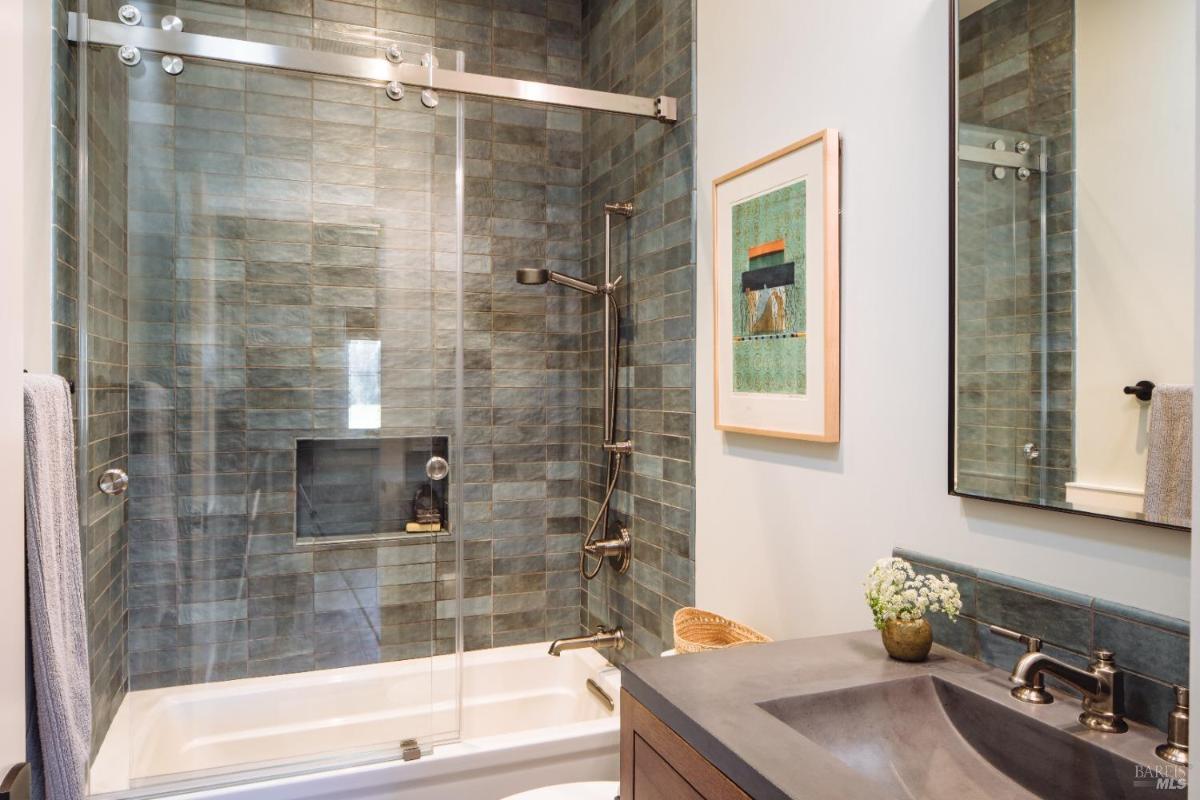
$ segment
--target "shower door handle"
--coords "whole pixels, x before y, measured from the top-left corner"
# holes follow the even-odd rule
[[[127,474],[124,470],[117,468],[105,470],[100,477],[98,484],[99,490],[106,495],[117,496],[124,494],[128,488],[129,484],[129,478]]]
[[[444,479],[448,475],[449,467],[447,460],[440,456],[432,456],[426,463],[425,470],[427,475],[430,479],[435,481]]]

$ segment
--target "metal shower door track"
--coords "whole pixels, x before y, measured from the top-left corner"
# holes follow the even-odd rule
[[[643,97],[457,71],[406,63],[393,64],[381,52],[378,59],[213,36],[165,30],[96,20],[72,11],[69,15],[68,35],[69,41],[119,47],[130,46],[158,53],[370,81],[385,84],[395,81],[407,86],[495,98],[545,103],[553,105],[631,115],[672,123],[677,120],[677,99],[669,96]]]
[[[1040,150],[1036,153],[1021,153],[1010,151],[999,151],[985,147],[960,144],[958,148],[959,159],[965,161],[987,165],[1014,168],[1024,167],[1036,172],[1046,172],[1046,157]]]

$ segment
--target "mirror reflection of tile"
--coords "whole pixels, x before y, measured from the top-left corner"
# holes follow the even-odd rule
[[[1022,140],[1044,150],[1046,170],[1019,181],[1013,169],[1003,170],[1004,178],[986,164],[960,162],[957,325],[957,484],[960,491],[1036,503],[1063,503],[1074,472],[1074,239],[1076,224],[1073,197],[1074,64],[1072,39],[1074,3],[1055,3],[1052,8],[1032,9],[1026,0],[1003,0],[963,17],[959,29],[959,119],[961,144],[989,148],[998,140],[1010,154]]]

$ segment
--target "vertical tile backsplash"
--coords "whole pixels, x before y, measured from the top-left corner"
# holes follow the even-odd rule
[[[935,642],[999,668],[1010,669],[1023,650],[1022,645],[987,631],[991,624],[1042,638],[1044,652],[1079,666],[1086,666],[1093,649],[1113,650],[1118,666],[1126,672],[1126,701],[1128,717],[1164,730],[1174,702],[1173,685],[1188,685],[1189,625],[1186,621],[915,552],[896,547],[893,554],[911,562],[918,573],[945,574],[958,584],[963,600],[963,614],[953,624],[942,614],[930,616]]]

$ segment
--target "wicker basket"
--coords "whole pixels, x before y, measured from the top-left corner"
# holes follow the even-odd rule
[[[675,651],[682,654],[702,652],[755,643],[770,642],[771,639],[750,627],[713,613],[690,607],[678,609],[673,618]]]

